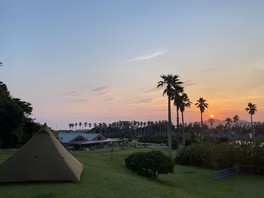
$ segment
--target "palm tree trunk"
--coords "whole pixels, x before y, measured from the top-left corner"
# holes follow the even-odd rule
[[[176,126],[177,130],[176,128],[177,141],[176,143],[177,155],[179,151],[180,139],[180,135],[179,120],[179,107],[176,106]]]
[[[168,97],[168,156],[171,160],[172,158],[172,138],[171,123],[171,103],[169,95]]]
[[[253,118],[252,114],[250,114],[251,116],[251,126],[252,138],[256,138],[255,137],[253,126]]]
[[[183,146],[184,149],[185,145],[185,133],[184,126],[185,128],[184,123],[184,117],[183,112],[181,112],[182,120],[182,136]]]
[[[203,120],[202,111],[201,113],[201,123],[202,137],[202,144],[204,140],[204,136],[203,125]]]
[[[177,114],[176,118],[177,117],[176,121],[177,125],[177,151],[178,153],[178,149],[180,144],[180,137],[179,122],[179,107],[176,106],[176,116]]]

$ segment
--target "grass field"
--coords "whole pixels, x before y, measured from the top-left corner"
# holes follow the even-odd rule
[[[79,161],[85,165],[85,169],[82,175],[80,183],[69,182],[43,183],[28,183],[0,184],[0,198],[17,197],[24,198],[34,197],[38,198],[59,197],[63,198],[67,197],[114,198],[180,198],[184,197],[186,198],[199,197],[204,198],[208,197],[213,198],[221,197],[228,198],[259,198],[264,197],[264,177],[248,175],[237,175],[228,177],[216,181],[212,180],[214,171],[210,170],[193,167],[180,166],[176,165],[174,173],[166,175],[160,175],[157,180],[142,177],[128,170],[124,165],[124,158],[135,151],[148,151],[151,149],[127,149],[123,150],[115,150],[111,161],[111,152],[108,150],[74,152],[73,154]],[[15,151],[9,150],[0,150],[0,164]]]

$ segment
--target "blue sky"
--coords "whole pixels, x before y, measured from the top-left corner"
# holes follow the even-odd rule
[[[264,65],[264,20],[264,2],[255,0],[249,1],[222,0],[194,1],[139,0],[59,1],[44,0],[46,1],[11,0],[9,1],[0,1],[0,22],[1,26],[0,49],[0,60],[5,64],[0,69],[0,80],[6,83],[12,95],[20,98],[31,103],[33,107],[33,116],[40,123],[46,122],[54,128],[67,128],[69,122],[110,122],[120,120],[165,120],[167,113],[166,105],[167,100],[162,95],[162,90],[155,89],[162,74],[178,74],[185,85],[185,90],[193,103],[200,97],[205,97],[210,105],[205,114],[205,120],[211,114],[215,114],[215,118],[224,119],[238,114],[241,119],[248,120],[249,116],[245,110],[247,102],[257,103],[258,111],[254,117],[256,121],[263,121],[264,93],[263,83]],[[187,122],[199,120],[199,110],[193,105],[185,114]]]

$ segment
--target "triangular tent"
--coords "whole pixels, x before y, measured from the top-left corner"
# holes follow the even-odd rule
[[[13,182],[36,181],[80,181],[80,177],[83,170],[84,166],[69,153],[61,144],[45,124],[25,145],[2,164],[0,166],[0,182]]]

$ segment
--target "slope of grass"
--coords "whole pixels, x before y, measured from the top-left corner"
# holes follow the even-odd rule
[[[200,198],[209,197],[237,197],[241,198],[254,197],[264,197],[264,178],[260,176],[238,175],[229,177],[216,181],[212,180],[214,171],[194,167],[176,166],[173,174],[164,175],[160,175],[157,180],[142,177],[127,169],[124,165],[124,158],[136,151],[148,151],[151,149],[127,149],[123,150],[115,150],[111,160],[111,152],[108,150],[73,152],[74,156],[86,166],[82,176],[80,183],[66,182],[42,183],[28,183],[0,184],[0,197],[19,197],[23,198],[34,197],[40,198],[57,197],[68,197],[119,198],[133,198],[137,197],[148,198],[157,198],[184,197],[188,198],[196,197]],[[0,164],[15,151],[5,150],[0,150]]]

